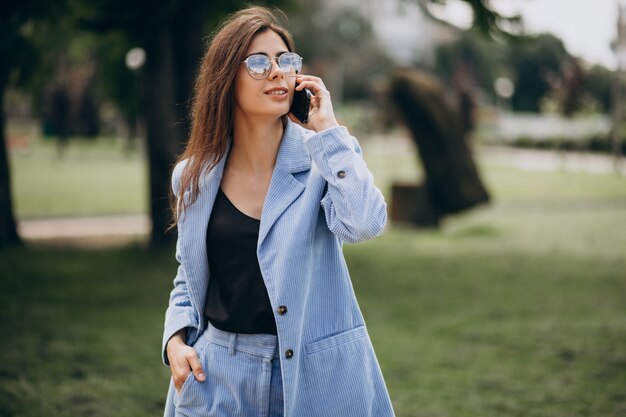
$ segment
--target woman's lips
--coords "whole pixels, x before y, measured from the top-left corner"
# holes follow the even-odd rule
[[[288,97],[288,91],[286,88],[280,87],[276,87],[278,88],[273,88],[266,91],[265,94],[276,100],[280,100]]]

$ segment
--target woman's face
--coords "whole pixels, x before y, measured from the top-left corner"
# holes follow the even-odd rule
[[[245,63],[241,64],[236,77],[234,94],[235,106],[235,114],[242,112],[247,116],[263,116],[279,118],[289,112],[295,85],[295,77],[286,76],[278,67],[277,62],[273,59],[271,73],[263,80],[254,79],[249,73]],[[271,58],[275,58],[284,53],[289,51],[281,37],[275,32],[270,29],[255,36],[248,49],[246,57],[259,53],[264,54]]]

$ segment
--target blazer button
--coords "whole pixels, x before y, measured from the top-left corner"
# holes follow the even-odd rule
[[[278,307],[278,313],[279,315],[283,315],[287,313],[288,310],[286,306],[282,305]]]
[[[341,170],[337,172],[337,177],[341,178],[341,179],[345,178],[346,175],[345,171]]]
[[[293,356],[293,351],[292,349],[288,349],[287,351],[286,349],[285,356],[287,359],[291,359]]]

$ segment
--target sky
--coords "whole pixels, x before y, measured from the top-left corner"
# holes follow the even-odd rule
[[[550,32],[562,39],[568,51],[572,54],[581,58],[590,64],[601,64],[609,68],[616,68],[616,59],[614,53],[611,49],[611,42],[615,39],[617,32],[618,0],[492,0],[493,6],[502,13],[507,14],[521,13],[526,29],[530,33]],[[456,20],[461,22],[467,19],[467,11],[463,6],[453,5],[454,1],[450,1],[452,8],[451,12],[455,17],[451,16],[451,21]]]

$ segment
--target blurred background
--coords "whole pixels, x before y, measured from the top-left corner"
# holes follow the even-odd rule
[[[384,235],[372,241],[344,248],[357,295],[398,416],[626,416],[626,206],[624,93],[626,61],[626,2],[618,0],[328,0],[283,0],[254,3],[283,9],[308,73],[321,76],[331,93],[338,119],[360,140],[367,163],[388,202],[391,221]],[[189,101],[194,75],[210,35],[222,18],[250,3],[237,1],[8,0],[0,6],[0,264],[0,416],[145,416],[162,414],[170,373],[160,360],[163,318],[176,269],[174,257],[175,231],[169,231],[168,194],[172,164],[184,146],[189,128]]]

